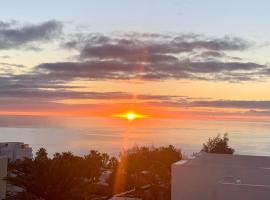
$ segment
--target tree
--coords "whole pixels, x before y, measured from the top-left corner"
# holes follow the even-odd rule
[[[121,192],[115,190],[115,184],[119,180],[125,180],[123,190],[135,189],[135,195],[144,199],[158,199],[162,196],[163,199],[170,199],[170,186],[171,164],[182,159],[181,151],[171,145],[166,147],[135,147],[124,152],[119,159],[112,157],[105,153],[101,153],[93,150],[83,157],[74,155],[70,152],[56,153],[52,158],[48,157],[46,149],[43,148],[38,150],[34,159],[17,160],[17,161],[9,164],[8,175],[6,179],[10,185],[19,187],[23,190],[18,194],[12,194],[9,199],[30,200],[71,200],[106,199],[116,192]],[[107,181],[108,184],[104,184],[104,175],[112,174]],[[144,189],[145,185],[148,189],[146,193]]]
[[[71,152],[56,153],[52,159],[47,157],[46,149],[43,148],[37,151],[35,159],[26,159],[21,161],[19,160],[9,165],[9,170],[7,178],[6,178],[9,184],[22,188],[24,190],[19,194],[14,194],[12,199],[55,200],[71,200],[75,199],[80,200],[90,199],[105,194],[106,196],[106,190],[97,184],[101,171],[102,163],[105,163],[105,160],[110,160],[107,156],[96,151],[91,151],[91,153],[84,158],[83,157],[75,156]]]
[[[203,144],[203,148],[202,151],[208,153],[226,154],[232,154],[234,153],[234,149],[229,146],[228,143],[229,141],[228,134],[224,134],[223,137],[223,138],[219,135],[215,136],[217,137],[209,138],[206,144]]]
[[[84,156],[83,162],[83,166],[84,165],[82,169],[83,175],[87,180],[90,183],[97,183],[99,180],[99,178],[102,173],[102,169],[106,167],[107,160],[109,160],[110,159],[106,157],[109,155],[105,154],[102,154],[97,151],[91,150],[88,155]]]
[[[145,192],[142,191],[141,188],[146,186],[150,186],[151,194],[154,199],[158,199],[160,193],[168,197],[165,199],[170,199],[171,166],[173,163],[182,159],[181,151],[177,149],[174,146],[170,145],[166,147],[135,147],[131,149],[127,150],[120,155],[120,161],[116,170],[119,172],[114,172],[114,182],[118,182],[115,180],[124,180],[123,182],[124,184],[122,188],[116,188],[119,190],[114,192],[119,192],[132,189],[135,189],[135,196],[140,197],[144,199]]]
[[[44,161],[48,160],[48,154],[46,149],[45,148],[41,148],[37,150],[39,151],[36,152],[36,155],[35,160],[46,160]]]

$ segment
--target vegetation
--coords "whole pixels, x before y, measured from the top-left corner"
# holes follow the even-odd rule
[[[229,146],[228,143],[229,141],[228,134],[224,134],[223,137],[223,138],[219,135],[215,136],[217,137],[209,138],[206,144],[203,144],[203,148],[202,151],[208,153],[226,154],[232,154],[234,153],[234,149]]]
[[[7,180],[10,185],[20,188],[19,192],[9,194],[8,199],[31,200],[69,200],[108,199],[115,194],[127,191],[129,196],[149,200],[170,199],[170,193],[171,167],[172,163],[182,159],[181,151],[171,145],[164,147],[136,147],[127,150],[121,153],[118,159],[107,154],[92,150],[86,155],[82,157],[74,155],[70,152],[56,153],[50,159],[47,154],[46,149],[42,148],[38,150],[34,159],[19,160],[9,164],[9,168]],[[202,151],[209,153],[233,154],[235,150],[228,146],[229,139],[227,133],[222,137],[219,135],[208,139],[207,143],[203,145]],[[109,177],[102,177],[105,173]]]
[[[28,159],[21,161],[17,161],[9,165],[9,171],[7,179],[8,183],[23,189],[22,191],[17,194],[10,194],[8,199],[38,199],[51,200],[55,199],[59,200],[86,199],[91,199],[98,196],[105,196],[108,192],[106,187],[98,184],[99,178],[103,170],[110,166],[115,166],[112,164],[115,158],[111,158],[106,154],[102,154],[96,151],[92,151],[87,155],[83,157],[75,156],[71,152],[57,153],[52,158],[48,158],[47,155],[46,150],[42,148],[37,152],[34,160]]]
[[[48,157],[46,150],[42,148],[38,150],[34,159],[27,159],[10,163],[7,179],[9,184],[21,188],[21,192],[9,194],[8,199],[35,200],[71,200],[104,199],[108,198],[114,194],[120,192],[127,190],[134,190],[134,195],[142,197],[145,199],[170,199],[170,168],[172,163],[181,159],[181,152],[172,146],[158,148],[152,147],[136,147],[126,151],[120,155],[119,160],[114,157],[111,157],[107,154],[96,151],[91,151],[86,155],[82,157],[76,156],[69,152],[57,153],[51,158]],[[101,176],[105,171],[110,171],[111,174],[106,183],[101,180]],[[124,179],[123,188],[116,185]],[[148,191],[147,194],[141,190],[147,185]],[[150,190],[151,197],[146,197]]]
[[[170,145],[169,146],[156,148],[154,147],[135,147],[126,151],[121,154],[120,158],[119,167],[116,169],[121,173],[113,172],[114,180],[118,179],[121,183],[122,180],[125,184],[119,187],[115,186],[115,184],[113,188],[115,188],[117,193],[123,191],[135,189],[135,196],[144,199],[170,199],[170,189],[171,171],[171,167],[172,163],[182,159],[181,151],[177,149],[174,146]],[[146,192],[141,189],[145,186],[149,188]],[[116,174],[118,177],[115,178]]]

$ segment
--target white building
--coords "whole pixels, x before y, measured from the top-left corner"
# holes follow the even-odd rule
[[[270,157],[237,155],[219,154],[212,154],[202,153],[192,159],[178,162],[172,165],[172,200],[241,200],[263,200],[270,199]]]
[[[6,177],[7,173],[7,164],[8,160],[7,157],[0,157],[0,200],[5,199],[6,195],[6,181],[2,179],[5,177]]]
[[[9,160],[9,161],[13,162],[11,161],[21,160],[25,158],[28,158],[33,159],[32,148],[30,148],[28,144],[26,144],[19,142],[7,142],[5,143],[0,143],[0,156],[7,156]]]

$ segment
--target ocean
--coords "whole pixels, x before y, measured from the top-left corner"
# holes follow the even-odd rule
[[[0,119],[0,142],[23,142],[28,144],[33,148],[34,152],[38,149],[42,147],[46,148],[50,156],[57,152],[70,151],[77,155],[83,155],[87,153],[91,150],[98,150],[102,152],[106,152],[112,155],[117,156],[121,150],[136,146],[141,146],[145,145],[152,146],[159,146],[173,144],[176,148],[180,148],[185,155],[190,155],[201,150],[202,144],[206,142],[209,137],[213,137],[219,134],[228,133],[230,141],[229,142],[230,146],[234,148],[236,154],[257,155],[265,155],[270,156],[270,122],[228,121],[211,121],[164,119],[141,119],[130,122],[123,119],[99,118],[73,118],[68,117],[62,118],[33,117],[3,116]]]

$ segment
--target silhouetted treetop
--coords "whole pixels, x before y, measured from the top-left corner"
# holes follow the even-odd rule
[[[223,138],[219,135],[215,136],[217,137],[209,138],[206,144],[203,144],[203,148],[202,151],[208,153],[226,154],[232,154],[234,153],[234,149],[229,146],[228,143],[229,141],[228,134],[224,134],[223,137]]]

